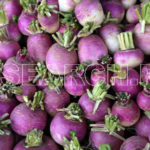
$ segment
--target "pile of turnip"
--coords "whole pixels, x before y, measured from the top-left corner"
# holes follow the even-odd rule
[[[150,150],[150,47],[150,0],[0,0],[0,150]]]

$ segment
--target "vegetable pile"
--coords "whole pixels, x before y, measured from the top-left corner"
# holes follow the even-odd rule
[[[150,63],[149,59],[150,55],[150,0],[0,0],[0,150],[150,150]]]

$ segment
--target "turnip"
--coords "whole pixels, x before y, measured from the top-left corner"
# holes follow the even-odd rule
[[[127,9],[133,6],[137,1],[138,0],[121,0],[122,5]]]
[[[150,96],[149,92],[150,88],[150,84],[145,82],[143,82],[140,84],[144,87],[143,91],[141,91],[138,95],[136,100],[139,107],[141,109],[145,111],[150,111]]]
[[[87,77],[84,76],[84,74],[85,68],[86,70],[89,63],[88,62],[84,62],[86,63],[80,64],[81,65],[77,66],[76,71],[69,74],[65,76],[64,81],[64,86],[67,92],[72,95],[75,96],[79,96],[83,95],[86,91],[86,89],[88,89],[90,85],[90,84]]]
[[[111,87],[103,81],[101,81],[97,83],[96,84],[93,89],[91,93],[90,90],[87,90],[87,93],[83,94],[79,100],[79,102],[78,102],[82,109],[85,117],[90,120],[94,121],[98,121],[103,120],[105,115],[107,114],[107,109],[110,105],[110,100],[107,99],[110,98],[114,98],[112,97],[108,94],[107,95],[107,90]]]
[[[99,33],[100,31],[100,35],[104,40],[108,48],[109,52],[113,54],[114,53],[118,51],[119,51],[119,43],[117,37],[117,36],[121,31],[121,30],[117,24],[111,23],[107,23],[109,24],[105,24],[101,29],[100,27]]]
[[[58,0],[59,6],[59,10],[63,12],[69,12],[73,11],[76,5],[82,1],[80,0]]]
[[[12,133],[8,127],[6,127],[10,124],[10,120],[6,120],[6,118],[8,115],[9,114],[4,114],[4,115],[0,117],[0,149],[4,150],[2,149],[8,150],[12,150],[14,142],[14,138]]]
[[[150,64],[147,64],[143,65],[143,67],[141,71],[141,77],[144,82],[146,82],[150,83],[150,78],[149,74],[150,68]]]
[[[118,39],[120,46],[120,51],[116,52],[114,55],[114,63],[119,65],[121,67],[126,67],[133,68],[138,66],[143,63],[144,59],[144,53],[139,49],[135,49],[134,46],[132,34],[132,32],[123,32],[118,35]]]
[[[5,61],[11,57],[15,56],[19,50],[20,48],[20,44],[19,46],[18,42],[14,41],[9,40],[11,41],[0,41],[0,60],[1,58],[4,62]]]
[[[132,24],[137,23],[138,23],[139,19],[138,21],[138,17],[136,13],[136,9],[138,9],[139,12],[141,12],[141,8],[140,5],[134,5],[130,7],[127,11],[126,16],[126,20],[130,23],[134,23]]]
[[[128,24],[124,27],[124,31],[127,32],[132,32],[133,33],[134,32],[135,24]]]
[[[42,33],[38,34],[37,34],[29,36],[27,42],[27,47],[29,54],[31,57],[32,58],[36,61],[45,61],[47,52],[50,47],[52,44],[52,43],[48,34]],[[40,52],[40,56],[39,54]]]
[[[30,99],[32,99],[34,95],[37,90],[35,86],[36,85],[34,85],[30,83],[25,83],[27,84],[23,84],[19,87],[22,89],[23,93],[20,95],[16,94],[16,99],[21,102],[24,102],[24,98],[22,97],[26,96]]]
[[[48,87],[47,83],[46,83],[45,79],[41,79],[43,78],[39,79],[38,79],[36,83],[36,86],[40,89],[42,90],[46,88],[47,87]]]
[[[34,129],[32,130],[27,134],[26,139],[21,140],[14,148],[14,150],[49,150],[47,149],[59,150],[59,149],[52,139],[50,137],[46,136],[43,135],[43,131],[37,130],[38,129]]]
[[[15,106],[16,108],[17,103],[16,99],[13,96],[13,94],[22,94],[22,90],[21,88],[14,85],[8,82],[4,83],[1,83],[0,88],[0,116],[4,115],[5,113],[10,114],[11,112],[14,108]]]
[[[47,119],[47,115],[45,111],[42,109],[44,109],[43,105],[44,93],[40,91],[39,91],[35,93],[33,101],[29,100],[26,96],[24,100],[27,104],[23,103],[15,107],[10,116],[11,124],[12,129],[18,134],[24,136],[26,136],[28,132],[35,128],[40,129],[38,130],[43,130],[45,128]]]
[[[82,0],[75,8],[75,13],[76,17],[79,22],[83,27],[83,29],[79,32],[78,36],[80,37],[87,36],[93,33],[95,29],[99,28],[104,19],[104,14],[103,9],[100,2],[97,0],[94,1],[90,0]]]
[[[116,102],[115,103],[112,107],[112,114],[116,115],[119,119],[122,126],[129,127],[133,125],[139,120],[140,116],[140,111],[137,105],[134,101],[130,99],[130,96],[126,93],[121,92],[117,94],[117,97],[118,101]]]
[[[9,19],[9,20],[13,20],[14,15],[15,16],[19,16],[22,10],[22,8],[19,2],[19,0],[11,0],[9,1],[4,1],[3,8],[3,9],[7,15]]]
[[[99,60],[103,57],[107,55],[108,55],[108,51],[106,46],[102,39],[99,36],[95,35],[89,35],[91,36],[84,37],[79,41],[78,46],[78,51],[79,59],[80,63],[86,62],[87,61],[91,63],[95,63],[94,64],[98,62],[98,60]]]
[[[114,115],[113,116],[110,112],[109,114],[105,116],[105,124],[104,122],[100,122],[96,124],[92,124],[91,126],[92,128],[90,134],[90,140],[92,143],[94,147],[95,145],[96,149],[97,147],[98,149],[101,144],[109,144],[112,150],[120,150],[120,147],[122,143],[125,139],[122,137],[123,133],[124,132],[120,130],[126,130],[121,126],[120,126],[118,118]]]
[[[82,114],[82,111],[78,104],[76,103],[72,103],[65,109],[63,109],[61,110],[66,112],[61,112],[57,113],[57,114],[53,119],[50,125],[50,130],[52,138],[59,144],[61,145],[65,145],[64,138],[64,137],[68,139],[68,140],[72,140],[71,139],[69,135],[69,134],[71,131],[75,131],[76,133],[76,135],[79,141],[83,140],[86,134],[87,126],[85,120],[81,118]]]
[[[55,114],[59,112],[56,110],[66,107],[70,102],[70,97],[68,93],[63,89],[60,90],[59,93],[57,91],[49,89],[50,88],[45,88],[44,90],[45,96],[44,101],[45,109],[48,113],[49,114],[52,116],[57,115]]]
[[[35,75],[35,67],[34,63],[30,60],[29,59],[27,53],[27,49],[25,48],[21,49],[23,50],[18,51],[17,55],[16,57],[12,57],[8,59],[7,60],[5,64],[4,63],[3,71],[3,75],[6,80],[12,83],[19,84],[27,83],[33,80],[33,79]]]
[[[1,28],[0,29],[0,39],[3,40],[8,40],[19,41],[21,37],[21,34],[18,27],[17,23],[13,22],[14,23],[11,23]]]
[[[121,146],[120,150],[125,150],[138,149],[136,150],[140,149],[138,150],[144,150],[146,149],[144,149],[146,144],[147,144],[148,140],[146,138],[139,136],[132,136],[130,137],[124,141],[124,142]],[[146,150],[149,150],[147,148]]]
[[[49,49],[47,53],[46,60],[46,65],[48,69],[52,74],[59,75],[64,75],[70,73],[77,63],[78,59],[77,61],[77,56],[76,51],[66,51],[68,50],[60,46],[56,43],[52,45]]]
[[[142,6],[141,12],[141,16],[140,13],[139,14],[138,10],[136,10],[140,23],[138,23],[135,27],[134,32],[135,36],[135,40],[137,47],[138,47],[147,55],[149,55],[150,53],[149,42],[148,42],[150,38],[149,33],[150,27],[149,23],[150,24],[149,14],[150,2],[146,2],[148,3],[144,3]]]
[[[118,23],[119,23],[123,20],[125,13],[125,9],[119,1],[115,1],[111,0],[112,1],[107,1],[103,6],[105,12],[110,12],[111,16],[114,18],[116,18]]]
[[[57,13],[58,13],[56,9],[58,7],[57,2],[58,4],[57,0],[53,1],[50,1],[42,0],[41,4],[39,5],[37,9],[38,13],[38,19],[43,29],[44,30],[49,33],[56,33],[54,32],[58,31],[59,27],[59,17]]]
[[[114,74],[111,78],[111,82],[112,86],[116,93],[117,92],[126,92],[130,94],[132,98],[133,97],[135,96],[139,93],[140,89],[139,80],[140,82],[140,77],[137,71],[133,69],[129,68],[122,68],[118,65],[115,64],[108,67],[109,72],[110,71],[115,73]]]

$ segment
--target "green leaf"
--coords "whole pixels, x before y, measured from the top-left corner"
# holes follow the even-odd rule
[[[99,150],[111,150],[111,148],[109,144],[101,144],[99,148]]]

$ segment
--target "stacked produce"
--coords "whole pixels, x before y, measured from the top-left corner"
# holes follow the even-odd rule
[[[42,0],[0,0],[0,150],[104,150],[150,150],[150,63],[149,59],[150,55],[150,0]]]

